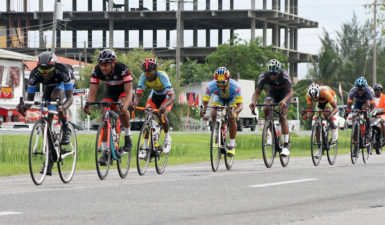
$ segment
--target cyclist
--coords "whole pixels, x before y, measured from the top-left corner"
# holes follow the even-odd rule
[[[369,86],[368,85],[366,80],[364,77],[360,77],[354,82],[354,86],[350,91],[348,95],[348,99],[347,110],[350,110],[352,106],[354,98],[355,100],[354,105],[354,109],[363,110],[367,110],[369,107],[372,114],[375,106],[374,95],[373,89]],[[364,114],[365,119],[367,124],[366,129],[366,144],[369,144],[372,131],[371,132],[370,123],[370,119],[368,115]],[[345,118],[346,120],[349,111],[345,111],[344,119]],[[355,119],[353,116],[353,120]],[[353,153],[353,157],[355,153]]]
[[[124,133],[125,143],[123,150],[127,152],[131,151],[132,146],[130,124],[130,120],[128,108],[132,103],[132,91],[133,87],[132,80],[132,76],[128,67],[124,64],[116,61],[117,58],[114,50],[106,49],[101,51],[97,59],[98,63],[94,68],[92,72],[90,84],[90,88],[87,101],[83,111],[87,114],[90,114],[91,106],[87,104],[89,102],[94,102],[97,94],[98,86],[101,79],[106,86],[103,101],[112,102],[120,102],[124,105],[121,109],[112,104],[111,108],[119,114],[121,120],[124,128]],[[104,153],[100,158],[98,163],[102,166],[106,166],[108,158],[107,149],[108,151],[107,139],[107,135],[105,132],[102,138],[101,146]],[[103,116],[105,112],[104,106],[101,108],[101,115]]]
[[[69,144],[71,140],[70,138],[71,132],[69,128],[65,110],[69,108],[73,101],[73,88],[75,81],[71,76],[71,73],[66,65],[57,62],[55,54],[49,51],[46,51],[39,54],[37,65],[31,72],[28,82],[27,93],[27,101],[33,101],[39,83],[44,84],[44,90],[42,100],[55,101],[58,97],[61,102],[66,97],[64,103],[58,107],[58,115],[63,125],[63,134],[61,144]],[[27,104],[23,105],[19,104],[16,109],[25,117],[25,111],[32,106]],[[53,165],[53,159],[49,159],[47,171],[47,176],[52,174],[51,170]],[[47,107],[51,110],[56,110],[55,106],[50,105]],[[49,115],[49,120],[51,123],[54,115]],[[41,172],[42,174],[44,171],[44,164]],[[50,149],[54,148],[50,145]]]
[[[319,109],[324,110],[323,115],[328,122],[332,130],[332,144],[337,143],[338,137],[338,128],[335,124],[333,120],[334,115],[338,112],[338,108],[335,101],[335,93],[330,87],[326,86],[320,86],[316,83],[312,83],[309,87],[306,96],[308,107],[309,110],[313,109],[313,101],[318,102],[316,108]],[[314,113],[312,112],[308,112],[301,117],[306,120],[312,117]],[[317,157],[320,151],[317,151],[315,156]],[[319,134],[317,134],[317,139],[319,139]]]
[[[287,119],[287,113],[289,108],[290,100],[293,96],[293,92],[292,83],[288,72],[282,69],[279,61],[275,59],[270,59],[266,65],[266,70],[259,77],[256,89],[252,97],[252,101],[249,106],[252,111],[256,110],[255,109],[255,105],[263,89],[265,84],[268,84],[270,87],[267,92],[264,102],[266,104],[279,103],[280,112],[280,116],[279,121],[281,125],[281,130],[283,135],[284,143],[281,155],[286,156],[290,155],[289,132],[289,127]],[[264,107],[264,116],[266,121],[268,110],[267,107]]]
[[[143,94],[145,86],[149,86],[152,89],[146,103],[146,108],[159,109],[160,113],[164,115],[164,123],[162,123],[165,135],[163,152],[168,153],[171,149],[171,142],[172,140],[169,134],[169,123],[167,117],[168,113],[172,110],[173,103],[175,100],[175,93],[172,86],[168,75],[166,72],[158,70],[158,64],[156,58],[146,58],[142,63],[143,72],[140,77],[136,92],[136,96],[134,105],[138,105]],[[143,150],[139,154],[139,158],[145,159],[147,155],[147,151]],[[148,139],[144,139],[144,148],[147,148]]]
[[[200,114],[201,118],[205,115],[208,103],[209,103],[211,95],[214,94],[212,105],[215,106],[230,106],[234,107],[233,114],[228,114],[230,137],[230,142],[228,148],[227,154],[235,155],[235,148],[236,144],[235,141],[236,137],[237,129],[236,119],[238,114],[242,111],[243,107],[243,99],[241,93],[240,85],[234,80],[230,78],[230,71],[225,67],[218,67],[214,73],[214,79],[207,85],[205,93],[203,97],[203,108]],[[216,110],[211,110],[212,123],[214,123],[217,112]]]
[[[380,109],[385,110],[385,96],[382,92],[382,85],[377,83],[377,84],[374,85],[374,90],[375,98],[374,96],[375,104],[375,108],[379,108]],[[381,128],[384,138],[384,143],[380,144],[383,145],[385,144],[385,124],[384,126],[385,120],[385,115],[381,115],[378,117],[380,117],[382,121],[381,124]],[[377,150],[377,154],[380,154],[379,150],[378,152]]]

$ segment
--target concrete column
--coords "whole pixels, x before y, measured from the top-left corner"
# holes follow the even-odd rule
[[[74,30],[72,32],[72,48],[77,48],[77,32],[78,31]]]
[[[166,31],[166,47],[170,47],[170,31],[168,28]]]
[[[61,46],[61,30],[58,29],[56,32],[56,48],[60,48]]]
[[[72,11],[77,11],[77,0],[72,0]]]
[[[106,5],[106,0],[100,0],[102,1],[103,11],[106,11],[107,10]]]
[[[294,50],[298,50],[298,29],[294,29]]]
[[[206,0],[206,10],[210,10],[210,0]]]
[[[210,47],[210,29],[206,29],[206,47]]]
[[[106,30],[102,30],[102,34],[103,38],[102,37],[103,41],[103,46],[102,44],[103,48],[106,48]]]
[[[230,10],[233,10],[234,8],[234,0],[230,0]]]
[[[288,49],[289,47],[289,40],[288,35],[289,31],[288,33],[288,29],[286,26],[285,31],[285,43],[284,48]]]
[[[290,14],[294,14],[294,0],[290,0],[289,8]]]
[[[267,46],[267,23],[265,20],[263,23],[263,46]]]
[[[194,25],[193,34],[193,47],[197,47],[198,45],[198,30],[196,25]]]
[[[193,0],[193,10],[196,11],[198,10],[198,0]]]
[[[10,12],[10,0],[6,0],[6,12]]]
[[[274,24],[274,26],[272,30],[272,42],[273,46],[278,46],[278,24]]]
[[[296,63],[290,62],[289,65],[289,75],[293,81],[293,77],[295,72],[294,67],[295,67],[294,64]]]
[[[139,46],[143,46],[143,29],[140,29],[139,32]]]
[[[166,1],[166,11],[170,11],[170,1]]]
[[[92,30],[93,29],[88,29],[87,32],[87,38],[88,36],[87,40],[88,44],[88,48],[92,48],[93,41]]]
[[[129,0],[124,0],[124,11],[129,11]]]
[[[272,9],[274,10],[278,10],[278,0],[273,0],[272,3]]]
[[[298,14],[298,0],[294,0],[294,12],[297,16]]]
[[[124,46],[125,48],[129,48],[129,31],[130,30],[126,29],[124,31]]]
[[[143,0],[139,0],[139,8],[143,8]]]
[[[267,0],[263,0],[263,9],[266,10],[267,8]]]
[[[281,0],[278,0],[278,10],[281,11]]]
[[[43,26],[44,22],[43,19],[39,18],[39,46],[40,48],[44,48],[45,46],[44,41],[44,37]],[[43,12],[43,0],[39,0],[39,12]]]
[[[222,0],[218,0],[218,10],[222,10],[223,8],[223,1]]]
[[[285,12],[288,13],[289,11],[289,0],[285,0]]]
[[[255,10],[256,6],[255,8],[255,0],[251,0],[251,10]]]
[[[114,38],[113,34],[114,28],[114,21],[111,19],[109,19],[109,48],[113,48],[114,47],[113,42],[113,38]],[[108,8],[109,6],[108,11],[111,12],[113,11],[113,0],[111,0],[107,3],[109,3]]]
[[[221,45],[223,42],[223,29],[218,29],[218,45]]]
[[[251,19],[251,41],[255,41],[256,36],[255,38],[256,23],[256,19],[254,15]]]
[[[153,11],[157,11],[157,0],[153,0]]]
[[[153,29],[153,48],[156,48],[158,46],[157,43],[157,30],[155,29]]]
[[[92,0],[88,0],[88,11],[92,11]]]
[[[294,47],[294,28],[290,28],[289,32],[290,32],[289,36],[290,34],[290,49],[292,49],[293,51]]]

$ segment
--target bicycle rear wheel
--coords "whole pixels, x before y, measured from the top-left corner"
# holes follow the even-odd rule
[[[267,121],[264,126],[262,136],[262,150],[264,162],[267,168],[271,168],[273,164],[275,155],[276,154],[275,150],[276,146],[272,124],[270,121]]]
[[[211,166],[213,171],[216,172],[218,168],[221,156],[221,145],[224,143],[220,143],[220,133],[219,124],[216,122],[214,122],[213,125],[211,132],[210,151]]]
[[[322,126],[320,123],[316,122],[312,128],[311,141],[311,151],[312,159],[314,166],[318,166],[320,164],[322,157],[323,150],[322,147]],[[317,132],[319,137],[318,139],[320,139],[317,142]]]
[[[106,178],[109,171],[111,158],[111,153],[110,149],[106,150],[103,150],[101,145],[103,136],[105,133],[107,136],[107,125],[104,121],[99,124],[99,126],[96,138],[95,149],[95,158],[96,168],[98,176],[102,181]],[[99,160],[105,153],[105,157],[107,157],[106,165],[100,165]]]
[[[154,143],[155,151],[156,156],[155,159],[156,170],[158,174],[162,174],[164,171],[166,167],[168,159],[168,153],[163,153],[165,135],[164,130],[161,126],[159,133],[159,138],[157,143]]]
[[[148,125],[144,125],[142,128],[138,139],[136,159],[137,165],[137,169],[140,176],[144,175],[148,167],[149,162],[151,157],[152,142],[151,135],[151,129]],[[141,151],[145,151],[145,155],[144,159],[139,157]]]
[[[332,144],[332,135],[330,135],[330,128],[329,126],[326,132],[326,137],[327,143],[329,147],[329,150],[328,148],[327,153],[328,161],[330,165],[334,165],[335,164],[338,153],[338,140],[337,142]],[[337,127],[337,131],[338,133],[338,129]]]
[[[350,151],[351,160],[352,164],[355,164],[357,161],[359,153],[359,145],[360,131],[359,127],[357,123],[354,123],[352,126],[351,136]]]
[[[57,163],[60,179],[65,183],[67,183],[71,181],[73,177],[75,170],[76,166],[77,154],[77,142],[76,133],[74,127],[69,121],[68,126],[69,130],[70,128],[71,134],[71,141],[69,144],[60,146],[60,159],[58,163]]]
[[[46,175],[49,156],[48,145],[48,138],[43,138],[47,135],[44,134],[44,122],[40,120],[41,121],[37,121],[33,127],[30,137],[29,146],[29,166],[30,174],[33,182],[37,185],[42,184],[44,180]],[[43,165],[46,165],[42,174],[40,172]]]
[[[121,138],[125,136],[121,136],[122,132],[122,131],[120,128],[118,133],[117,131],[116,137],[114,137],[116,142],[120,144],[119,145],[114,147],[118,147],[118,149],[116,151],[117,155],[118,153],[117,167],[119,175],[122,179],[126,177],[128,174],[130,166],[131,155],[131,151],[126,152],[122,147],[125,143],[123,142],[125,142],[124,138]]]

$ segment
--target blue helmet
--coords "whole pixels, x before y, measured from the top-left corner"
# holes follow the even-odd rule
[[[360,77],[354,82],[354,86],[360,90],[361,90],[367,87],[368,86],[367,81],[364,77]]]

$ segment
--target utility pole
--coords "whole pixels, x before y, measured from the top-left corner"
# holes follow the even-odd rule
[[[51,50],[54,54],[55,53],[56,43],[56,37],[57,21],[57,0],[54,0],[54,5],[53,20],[52,37],[52,43]]]
[[[178,83],[180,79],[180,69],[181,51],[181,47],[183,47],[183,35],[182,33],[184,29],[182,27],[182,12],[184,5],[184,0],[177,0],[177,3],[178,7],[176,16],[177,18],[177,37],[176,56],[176,78]]]

